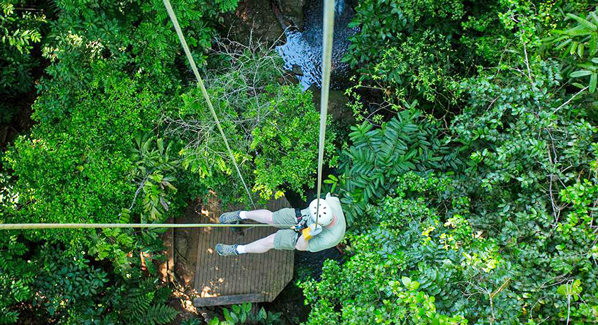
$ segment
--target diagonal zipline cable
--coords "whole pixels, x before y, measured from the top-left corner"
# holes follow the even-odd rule
[[[223,130],[218,117],[214,109],[206,89],[187,44],[175,14],[169,0],[162,0],[165,6],[169,16],[174,26],[179,39],[194,74],[197,80],[198,85],[200,88],[218,128],[226,146],[228,152],[241,181],[247,193],[249,199],[254,209],[256,208],[248,188],[241,173]]]
[[[319,218],[319,202],[321,194],[322,172],[322,168],[324,155],[325,137],[327,114],[331,68],[331,60],[333,40],[335,0],[324,0],[323,38],[322,69],[322,83],[321,90],[320,113],[320,126],[319,139],[318,162],[317,198],[316,219],[316,225]]]

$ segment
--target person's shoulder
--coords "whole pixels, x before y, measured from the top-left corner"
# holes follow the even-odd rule
[[[329,193],[327,193],[325,200],[329,206],[335,210],[338,210],[342,212],[342,207],[339,198],[335,196],[333,196]]]
[[[327,193],[326,198],[327,199],[325,199],[328,204],[333,210],[333,211],[337,217],[337,220],[341,223],[346,227],[346,224],[344,215],[340,201],[337,197],[333,196],[329,193]]]

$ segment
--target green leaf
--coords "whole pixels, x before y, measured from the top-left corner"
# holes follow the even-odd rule
[[[586,20],[580,17],[570,13],[569,12],[566,16],[575,20],[581,24],[583,26],[594,31],[598,30],[597,29],[597,26],[589,21]]]
[[[589,89],[590,93],[594,93],[596,90],[597,83],[598,79],[598,74],[596,73],[592,73],[591,78],[590,76],[590,80]]]
[[[242,305],[245,312],[248,313],[251,311],[251,305],[252,307],[251,303],[243,303],[243,305]]]
[[[588,63],[581,63],[583,64],[579,64],[578,67],[587,69],[588,70],[593,71],[597,71],[598,69],[598,67],[592,64]]]
[[[152,139],[151,137],[146,141],[144,142],[142,147],[141,150],[145,155],[149,149],[149,147]]]
[[[575,53],[575,51],[579,43],[577,42],[573,42],[570,47],[569,49],[569,53],[570,55],[574,55]]]
[[[230,311],[226,308],[225,307],[222,311],[226,321],[230,323],[234,323],[233,318],[231,316]]]
[[[258,315],[259,316],[259,320],[266,320],[267,318],[267,314],[264,308],[265,307],[262,307],[259,312]]]
[[[162,138],[159,138],[157,141],[157,145],[160,153],[163,154],[164,150],[164,142]]]
[[[592,74],[592,72],[591,71],[583,70],[577,70],[579,71],[572,72],[570,75],[571,78],[575,78],[584,77]]]
[[[267,315],[267,320],[269,324],[273,324],[277,323],[280,318],[282,314],[283,313],[269,313],[269,318]]]
[[[420,285],[420,283],[416,281],[412,281],[410,284],[409,289],[414,291],[418,289]]]
[[[591,38],[589,42],[589,54],[591,55],[595,55],[598,50],[598,34],[594,33]]]
[[[557,50],[559,50],[563,48],[569,44],[572,40],[573,39],[567,39],[567,40],[561,43],[554,48]]]

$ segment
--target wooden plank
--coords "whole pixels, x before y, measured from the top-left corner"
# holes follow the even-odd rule
[[[241,304],[246,302],[255,303],[261,302],[265,301],[265,296],[262,294],[245,294],[243,295],[235,295],[215,297],[201,298],[195,298],[193,302],[195,307],[200,307],[215,306],[226,305]]]
[[[258,302],[272,301],[284,288],[292,277],[294,251],[279,251],[273,250],[264,254],[251,254],[238,256],[222,257],[218,256],[214,249],[217,243],[230,244],[246,244],[274,233],[279,229],[271,227],[247,228],[242,232],[235,232],[225,228],[206,228],[194,230],[197,238],[197,247],[195,261],[194,285],[199,297],[195,301],[195,306],[209,306],[221,304],[233,304],[245,301]],[[197,222],[216,223],[221,212],[218,208],[209,203],[210,209],[209,213],[201,213]],[[268,208],[273,211],[290,206],[287,200],[283,198],[269,202]]]

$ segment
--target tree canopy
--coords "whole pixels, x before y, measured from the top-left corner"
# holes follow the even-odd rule
[[[210,323],[405,324],[592,324],[598,321],[598,41],[598,11],[594,1],[568,1],[358,0],[345,3],[356,13],[350,27],[358,30],[342,60],[351,67],[351,76],[342,89],[344,118],[329,121],[326,146],[324,189],[340,197],[349,224],[340,260],[326,260],[320,277],[297,272],[292,285],[310,310],[305,317],[287,317],[278,310],[252,309],[249,304],[219,310]],[[0,0],[0,118],[2,145],[0,179],[0,223],[93,223],[161,222],[180,215],[193,199],[205,200],[214,191],[225,204],[249,202],[235,175],[224,145],[190,72],[162,1],[32,0]],[[222,22],[245,3],[235,0],[177,0],[172,3],[243,175],[258,203],[287,194],[307,201],[316,185],[318,119],[313,89],[303,92],[269,44],[228,41]],[[167,302],[174,288],[158,281],[154,264],[143,260],[148,254],[159,260],[163,250],[159,230],[107,229],[100,230],[6,231],[0,237],[0,324],[169,324],[179,314]]]

